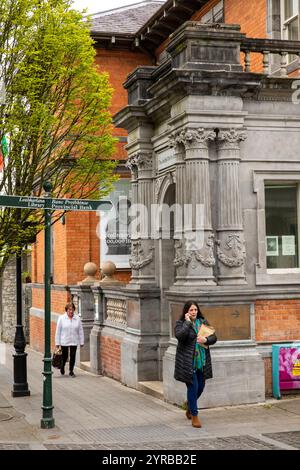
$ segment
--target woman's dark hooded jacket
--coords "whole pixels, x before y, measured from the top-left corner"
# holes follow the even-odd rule
[[[177,320],[175,328],[175,337],[177,338],[178,342],[175,361],[175,369],[174,376],[176,380],[187,383],[192,383],[193,379],[193,362],[197,335],[191,322]],[[205,349],[206,355],[206,359],[203,371],[205,380],[206,379],[212,378],[212,368],[209,347]],[[214,334],[207,337],[207,346],[213,345],[217,340],[217,336]],[[204,318],[203,324],[208,325],[208,323]]]

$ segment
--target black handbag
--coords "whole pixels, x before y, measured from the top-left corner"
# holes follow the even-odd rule
[[[53,351],[52,362],[52,366],[55,368],[61,369],[63,363],[62,356],[62,352],[61,348],[55,348],[54,353]]]

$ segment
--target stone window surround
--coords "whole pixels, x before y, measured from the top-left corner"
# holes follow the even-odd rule
[[[268,171],[260,170],[253,170],[253,190],[257,195],[257,230],[258,252],[258,262],[256,265],[256,285],[273,285],[300,284],[300,268],[286,269],[267,269],[266,264],[266,251],[265,238],[266,234],[265,221],[265,184],[266,182],[270,183],[277,182],[300,184],[300,172],[296,172],[293,170],[272,170]]]

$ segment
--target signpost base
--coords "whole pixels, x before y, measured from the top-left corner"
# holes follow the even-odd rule
[[[55,422],[54,418],[42,418],[41,421],[41,428],[44,429],[51,429],[55,427]]]

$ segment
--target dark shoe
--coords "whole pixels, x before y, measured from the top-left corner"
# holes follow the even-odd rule
[[[70,371],[69,374],[71,377],[76,377],[76,376],[73,371]]]
[[[196,428],[201,428],[201,423],[198,417],[199,416],[192,416],[192,426]]]
[[[65,372],[64,368],[61,368],[60,371],[61,375],[64,375],[65,373]]]

